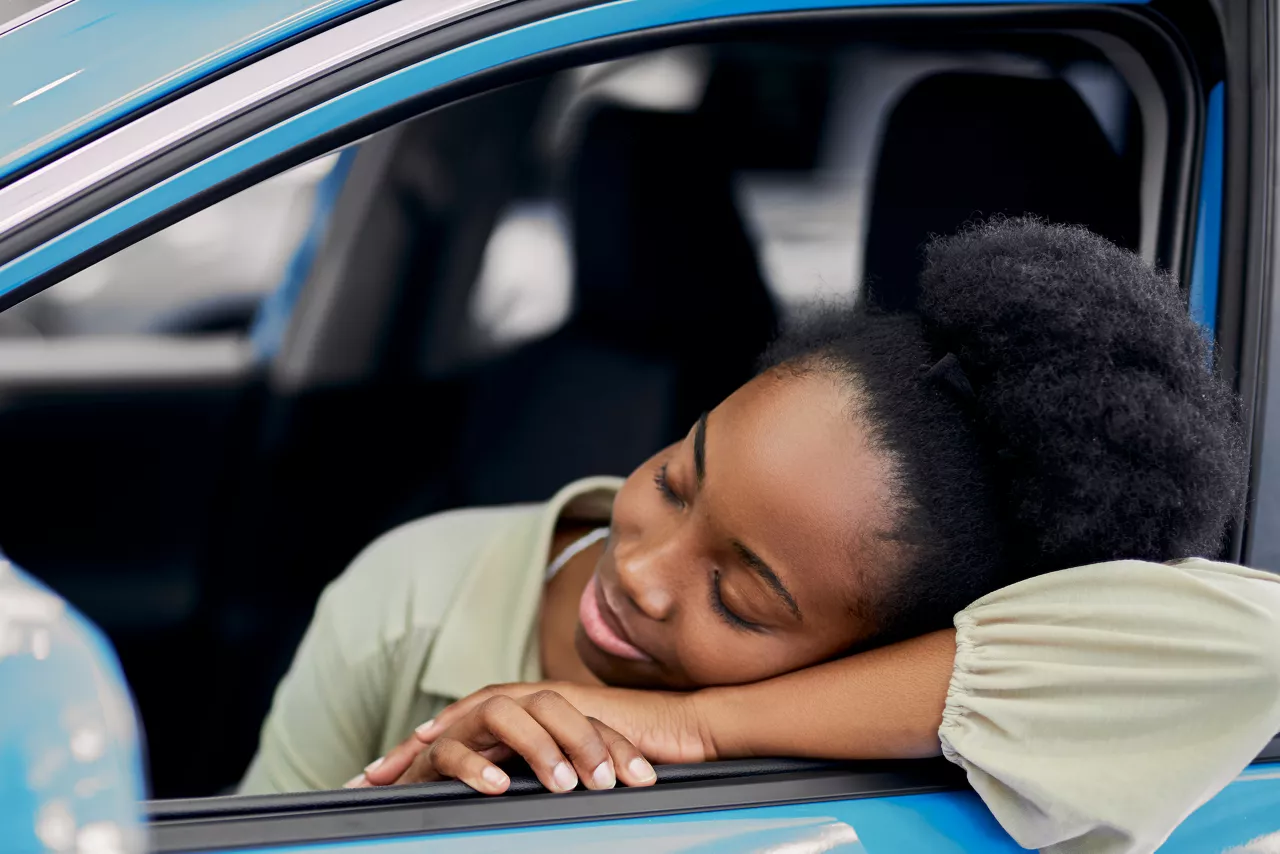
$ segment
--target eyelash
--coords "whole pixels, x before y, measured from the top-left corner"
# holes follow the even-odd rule
[[[718,569],[713,571],[710,592],[711,606],[726,622],[736,629],[753,632],[759,632],[763,629],[758,625],[742,618],[728,608],[721,595],[721,574]]]
[[[671,486],[667,472],[667,464],[664,463],[655,473],[654,480],[656,486],[663,498],[674,506],[684,508],[684,502]]]

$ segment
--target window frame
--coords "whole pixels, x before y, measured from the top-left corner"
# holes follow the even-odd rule
[[[223,185],[251,183],[244,177],[302,147],[321,154],[313,143],[335,135],[349,142],[358,137],[344,131],[371,121],[382,126],[448,100],[446,92],[461,81],[478,78],[596,40],[717,19],[744,21],[756,14],[808,14],[824,9],[867,16],[936,17],[938,10],[878,5],[874,0],[719,0],[690,9],[662,0],[618,0],[608,3],[574,0],[530,0],[502,5],[496,0],[459,0],[441,12],[438,0],[401,0],[345,22],[216,80],[0,189],[0,310],[108,252],[109,247],[135,239],[156,218],[177,219],[178,212]],[[962,0],[940,0],[948,15],[988,18],[1026,13],[1021,2],[974,8]],[[1081,0],[1065,0],[1053,7],[1034,6],[1042,14],[1069,14],[1073,7],[1095,14],[1142,6],[1146,0],[1115,0],[1115,6],[1095,6]],[[328,150],[343,144],[329,138]]]

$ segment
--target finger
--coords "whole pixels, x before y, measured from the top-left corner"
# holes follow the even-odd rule
[[[435,774],[460,780],[479,792],[486,794],[501,794],[507,790],[510,780],[502,770],[462,742],[449,736],[443,736],[427,751],[423,753],[423,761],[429,762]]]
[[[432,782],[444,779],[444,775],[440,774],[435,767],[430,755],[430,750],[423,748],[415,757],[413,761],[403,774],[393,782],[397,785],[416,783]]]
[[[424,748],[423,744],[411,736],[382,757],[373,761],[364,770],[364,776],[371,785],[379,786],[392,784],[405,773],[418,755]]]
[[[549,733],[561,750],[572,762],[577,773],[589,789],[612,789],[616,782],[616,773],[610,752],[600,733],[588,718],[560,694],[550,690],[542,690],[525,697],[521,703],[533,718]]]
[[[430,782],[446,779],[435,767],[429,750],[423,749],[418,754],[406,772],[394,781],[395,785]],[[475,752],[487,761],[495,765],[512,757],[513,753],[506,745],[500,744],[491,748]]]
[[[485,701],[472,714],[447,731],[440,738],[456,738],[472,750],[483,750],[500,743],[506,745],[526,761],[545,787],[554,792],[566,792],[576,787],[579,778],[550,733],[515,700],[503,695],[496,695]],[[437,762],[437,767],[442,773],[446,772]]]
[[[403,784],[411,782],[425,782],[430,780],[419,772],[410,772],[427,748],[411,736],[408,740],[395,748],[384,757],[371,763],[361,774],[344,784],[344,788],[354,788]],[[485,758],[495,763],[504,761],[512,756],[511,750],[504,745],[499,745],[480,752]],[[429,779],[441,779],[437,777]]]
[[[507,745],[499,744],[494,747],[477,751],[482,757],[497,764],[510,760],[516,755]]]
[[[473,711],[484,702],[501,692],[502,686],[491,686],[473,693],[445,707],[433,718],[416,727],[414,733],[420,742],[428,744],[455,723]]]
[[[415,730],[416,737],[424,743],[429,743],[455,723],[463,718],[493,696],[502,695],[518,697],[531,693],[535,690],[518,684],[503,684],[489,686],[473,693],[447,706],[438,713],[436,717],[419,725]]]
[[[429,750],[422,748],[407,770],[389,785],[401,785],[439,781],[447,777],[439,773],[431,760]],[[513,755],[512,751],[504,745],[499,745],[492,748],[476,751],[481,757],[493,764],[497,764],[510,759]],[[370,785],[361,774],[352,783],[363,781],[364,786]],[[361,787],[357,785],[347,787]]]
[[[619,781],[630,787],[646,786],[653,785],[656,781],[656,772],[637,747],[625,737],[612,728],[596,719],[589,719],[599,734],[610,754]]]

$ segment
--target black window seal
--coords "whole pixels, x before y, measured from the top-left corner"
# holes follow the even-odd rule
[[[931,26],[954,33],[959,25],[977,30],[1060,32],[1082,29],[1109,32],[1138,47],[1161,81],[1181,88],[1191,79],[1175,43],[1162,28],[1163,17],[1117,6],[1033,6],[1026,7],[860,8],[744,15],[642,30],[576,44],[512,62],[445,85],[321,135],[193,196],[97,245],[1,296],[0,311],[17,303],[118,250],[244,188],[329,151],[450,102],[565,67],[647,49],[697,40],[749,37],[753,32],[776,37],[782,28],[853,26],[876,29],[876,36],[889,38],[897,27],[906,38],[918,38],[922,27]],[[0,238],[0,264],[9,262],[84,221],[201,160],[318,103],[425,58],[505,30],[591,4],[576,0],[526,0],[480,12],[365,58],[255,106],[140,163],[129,170],[50,209]],[[1186,149],[1188,129],[1171,124],[1171,130],[1180,136],[1178,148]],[[1173,233],[1176,223],[1161,223],[1161,234]],[[1162,216],[1184,215],[1182,211],[1163,211]],[[1188,100],[1184,97],[1169,97],[1171,104]]]
[[[942,758],[937,759],[852,763],[799,763],[810,769],[768,772],[768,760],[751,760],[755,774],[696,779],[698,768],[714,773],[720,762],[699,766],[658,766],[659,783],[647,788],[549,794],[531,777],[512,777],[517,793],[497,797],[477,795],[458,782],[254,798],[241,809],[200,809],[191,802],[151,806],[149,833],[153,852],[163,854],[274,845],[289,845],[430,834],[673,815],[753,807],[965,790],[964,771]],[[776,760],[778,768],[794,767],[799,760]],[[278,799],[282,808],[272,811],[271,797]]]
[[[154,800],[145,803],[146,814],[152,820],[170,820],[255,815],[270,815],[313,810],[317,808],[378,805],[385,806],[480,797],[471,787],[456,781],[444,781],[430,784],[379,788],[257,795],[241,795]],[[778,758],[760,758],[744,760],[725,760],[702,763],[662,765],[656,767],[659,783],[700,782],[735,777],[828,770],[847,766],[834,761]],[[517,796],[547,792],[527,766],[507,764],[511,782],[508,794]]]
[[[1280,762],[1280,733],[1268,743],[1255,759],[1255,763]]]

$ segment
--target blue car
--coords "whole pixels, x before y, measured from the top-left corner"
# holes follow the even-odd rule
[[[15,850],[74,850],[86,825],[121,827],[85,837],[104,852],[136,839],[128,806],[146,788],[143,816],[154,852],[558,850],[894,852],[1021,851],[944,760],[833,764],[782,759],[662,767],[653,789],[547,795],[532,777],[513,778],[512,796],[483,799],[458,783],[261,797],[234,797],[272,696],[324,588],[371,539],[399,523],[448,508],[544,499],[575,477],[629,471],[742,381],[778,322],[823,298],[871,296],[889,307],[910,303],[923,241],[980,215],[1032,213],[1085,226],[1175,272],[1246,408],[1254,467],[1246,523],[1233,532],[1229,560],[1280,570],[1280,390],[1270,388],[1280,323],[1273,315],[1280,3],[1270,0],[998,0],[218,0],[17,0],[0,8],[0,548],[27,573],[0,590],[0,825],[26,828]],[[31,684],[55,684],[38,652],[128,686],[146,740],[145,758],[118,725],[109,792],[67,776],[34,790],[27,779],[38,740],[63,738],[55,705],[77,695],[32,697]],[[1254,765],[1182,824],[1163,852],[1264,852],[1280,845],[1280,743],[1273,741]],[[65,645],[8,644],[6,594],[21,587],[24,601],[67,604]]]

